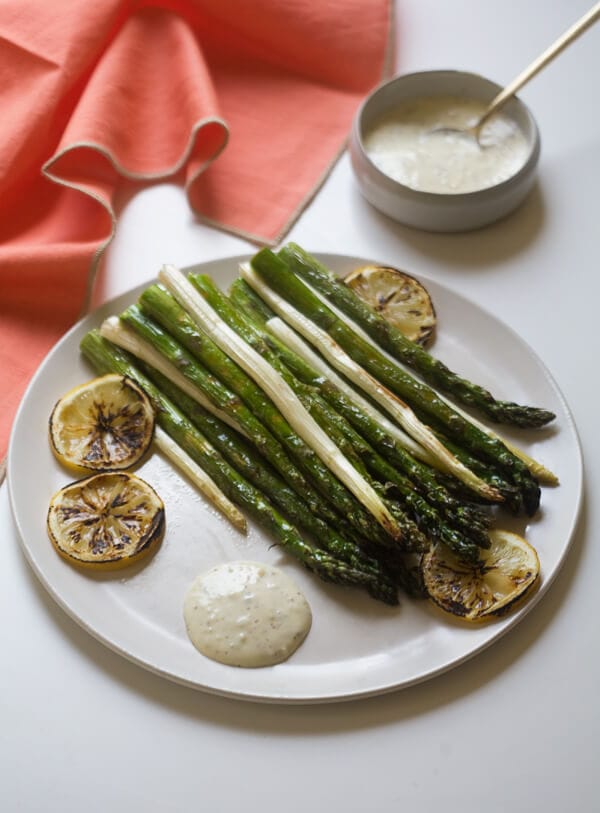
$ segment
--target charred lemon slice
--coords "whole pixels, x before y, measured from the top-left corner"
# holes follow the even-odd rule
[[[108,374],[72,389],[57,402],[50,417],[49,426],[51,446],[57,458],[66,466],[80,470],[104,470],[125,469],[135,464],[143,455],[151,443],[154,426],[154,415],[151,403],[141,388],[131,380],[116,374]]]
[[[425,556],[423,562],[423,576],[426,589],[434,603],[446,611],[472,622],[504,614],[520,600],[537,584],[540,572],[539,560],[535,549],[519,535],[504,530],[490,531],[491,549],[481,551],[481,562],[477,565],[466,564],[457,559],[451,551],[442,544],[434,546]]]
[[[426,345],[431,341],[436,324],[436,313],[430,296],[425,287],[412,276],[393,268],[372,265],[357,268],[345,277],[344,282],[363,300],[408,338],[422,345]]]
[[[128,472],[103,472],[64,487],[52,497],[47,517],[47,528],[50,539],[58,553],[71,563],[89,568],[106,569],[122,567],[132,564],[153,551],[159,544],[164,531],[165,521],[164,505],[154,489],[142,479]]]

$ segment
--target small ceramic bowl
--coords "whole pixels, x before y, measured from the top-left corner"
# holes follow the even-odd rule
[[[367,154],[364,145],[364,136],[381,116],[393,111],[398,104],[415,97],[448,96],[462,97],[487,103],[502,89],[499,85],[476,74],[450,70],[415,73],[399,76],[381,85],[366,98],[356,114],[350,138],[350,153],[353,169],[364,197],[379,210],[399,222],[428,231],[445,232],[465,231],[485,226],[507,215],[523,202],[534,182],[540,151],[540,136],[535,120],[526,106],[516,97],[505,104],[503,113],[514,120],[524,135],[528,146],[525,162],[517,172],[506,180],[489,187],[466,193],[437,193],[419,191],[409,187],[387,175],[376,166]]]

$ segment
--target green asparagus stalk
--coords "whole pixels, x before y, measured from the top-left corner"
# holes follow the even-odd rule
[[[559,486],[559,479],[557,475],[538,460],[533,458],[513,442],[508,440],[473,416],[468,414],[454,403],[453,409],[488,435],[501,441],[512,454],[523,462],[533,477],[541,484],[552,486]]]
[[[411,519],[397,506],[388,502],[385,498],[385,490],[378,487],[378,483],[373,481],[356,451],[341,429],[342,418],[334,412],[323,402],[315,389],[297,380],[294,376],[269,349],[254,328],[240,315],[236,313],[225,296],[208,277],[190,275],[190,281],[203,296],[207,293],[206,299],[223,320],[281,375],[282,379],[293,391],[316,422],[327,434],[364,479],[380,495],[382,500],[394,518],[402,533],[402,550],[426,550],[430,543]]]
[[[331,384],[349,398],[348,405],[338,399],[332,403],[382,454],[419,484],[424,480],[428,485],[422,494],[442,511],[446,519],[485,544],[490,517],[482,512],[473,513],[474,506],[469,504],[476,496],[470,488],[462,486],[460,480],[432,469],[436,464],[435,459],[347,383],[327,362],[324,358],[313,351],[308,343],[277,316],[240,276],[230,287],[230,298],[235,307],[252,319],[254,324],[265,324],[269,332],[264,334],[267,342],[273,343],[270,334],[281,341],[273,347],[280,354],[284,352],[281,343],[294,352],[295,356],[283,355],[283,360],[302,380],[307,380],[305,373],[294,359],[299,357],[323,376],[327,387]],[[518,489],[504,478],[438,432],[437,436],[446,447],[465,466],[500,493],[511,510],[518,512],[523,507]],[[542,465],[529,459],[528,467],[535,476]],[[330,401],[335,390],[326,389],[321,392]],[[526,456],[520,449],[516,454],[525,460]],[[544,479],[551,483],[550,472]]]
[[[393,523],[381,507],[376,497],[352,467],[348,464],[335,446],[310,417],[297,397],[271,366],[267,363],[229,327],[196,291],[185,276],[173,266],[163,266],[158,277],[201,329],[205,331],[261,388],[275,403],[294,429],[313,449],[323,461],[386,529],[393,530]]]
[[[395,467],[406,474],[420,493],[441,512],[445,519],[484,546],[488,543],[487,531],[492,517],[477,507],[458,500],[439,482],[439,475],[429,466],[417,459],[410,453],[414,447],[406,442],[407,436],[372,405],[359,395],[319,356],[293,331],[267,308],[242,278],[238,278],[230,289],[230,299],[236,310],[250,320],[266,343],[299,379],[318,388],[321,395],[377,450]]]
[[[333,382],[365,411],[374,416],[377,423],[383,427],[415,458],[434,467],[436,462],[428,452],[388,419],[341,379],[323,359],[311,350],[309,346],[275,314],[240,276],[230,285],[230,298],[234,305],[255,321],[267,324],[270,331],[316,369]],[[481,423],[471,415],[467,415],[455,404],[453,408],[488,434],[497,437],[517,457],[523,461],[531,473],[541,484],[556,486],[559,482],[558,477],[541,462],[533,458],[517,445],[501,437],[489,427]]]
[[[262,280],[281,297],[317,325],[360,366],[383,385],[423,414],[431,416],[444,426],[444,431],[471,452],[496,465],[509,474],[521,491],[524,507],[528,514],[534,514],[539,505],[540,487],[523,462],[509,451],[501,441],[486,434],[455,411],[429,387],[415,380],[354,331],[316,296],[300,279],[289,272],[285,263],[269,250],[263,249],[252,259],[252,266]],[[245,279],[253,285],[253,277],[244,275]]]
[[[221,419],[226,416],[230,424],[252,438],[260,452],[298,493],[303,495],[310,510],[331,519],[335,518],[335,513],[314,489],[290,459],[281,445],[237,395],[226,387],[183,348],[165,331],[143,314],[140,308],[134,305],[121,315],[121,319],[112,316],[103,323],[100,331],[103,336],[159,370],[199,403]]]
[[[464,405],[477,408],[491,420],[526,428],[544,426],[556,416],[548,410],[495,399],[493,395],[484,388],[456,374],[420,346],[406,338],[401,332],[362,300],[332,272],[296,244],[290,243],[279,251],[278,255],[293,273],[303,278],[329,299],[332,303],[364,329],[373,340],[398,360],[414,369],[432,386],[451,395]]]
[[[366,413],[414,457],[432,466],[436,467],[436,458],[402,429],[399,425],[390,420],[368,400],[349,384],[293,330],[269,308],[266,304],[252,289],[243,278],[238,277],[230,287],[229,298],[233,305],[255,324],[268,329],[264,334],[265,338],[279,355],[286,354],[283,361],[304,381],[299,363],[303,362],[311,367],[326,382],[330,382],[358,408]],[[293,355],[287,355],[286,351],[292,351]],[[275,345],[274,337],[279,340]]]
[[[457,501],[440,483],[440,474],[422,459],[422,455],[412,456],[412,447],[399,437],[395,425],[353,390],[280,319],[276,318],[269,321],[267,327],[274,335],[268,342],[273,341],[276,349],[288,366],[304,381],[312,380],[319,388],[322,395],[390,463],[405,474],[428,501],[446,515],[447,520],[475,539],[484,546],[488,545],[487,531],[491,521],[490,515],[467,501]],[[316,369],[323,370],[324,378],[309,379],[309,375],[315,375]],[[298,354],[289,352],[288,348],[297,350]]]
[[[402,512],[412,516],[419,527],[428,534],[429,539],[442,541],[456,553],[459,558],[475,564],[479,559],[479,549],[478,545],[447,524],[432,506],[416,492],[409,480],[399,473],[376,452],[369,445],[348,423],[316,398],[313,403],[314,415],[335,439],[337,444],[348,456],[357,457],[364,468],[363,475],[366,479],[369,471],[382,485],[382,491],[389,496],[391,491],[397,492],[402,502]],[[423,551],[427,549],[430,543],[427,538],[420,538],[405,520],[402,525],[404,533],[403,544],[407,550]],[[491,544],[486,538],[485,548]]]
[[[198,299],[212,313],[212,320],[220,322],[218,334],[222,347],[218,348],[172,295],[168,300],[156,286],[145,291],[140,300],[140,306],[208,367],[213,362],[204,355],[208,346],[220,350],[219,364],[211,369],[244,400],[295,457],[296,463],[310,473],[312,481],[342,515],[348,518],[362,535],[375,536],[385,544],[401,539],[401,533],[396,522],[379,497],[316,424],[279,376],[274,380],[275,371],[258,356],[243,370],[231,358],[234,346],[238,348],[237,362],[245,352],[239,345],[247,346],[233,331],[229,330],[193,287],[178,271],[172,270],[170,281],[184,282],[188,293]],[[268,399],[257,381],[263,383],[268,378],[272,381]],[[310,442],[295,430],[309,427],[309,436]],[[154,301],[154,310],[150,310],[150,299]],[[251,370],[256,380],[246,374]],[[280,411],[283,405],[286,415]]]
[[[369,536],[382,544],[390,544],[391,540],[363,509],[343,488],[335,479],[334,484],[339,490],[333,492],[333,502],[343,506],[347,513],[340,517],[329,502],[305,480],[279,444],[236,396],[224,388],[221,382],[209,375],[196,360],[179,345],[175,339],[143,313],[138,306],[132,306],[122,314],[122,320],[111,316],[101,325],[101,334],[106,338],[158,370],[179,387],[181,378],[177,373],[178,369],[185,372],[183,379],[188,385],[190,381],[196,385],[190,389],[181,388],[192,398],[204,406],[206,400],[197,398],[196,387],[200,387],[225,409],[231,408],[236,421],[229,421],[230,426],[237,422],[240,429],[253,440],[259,451],[297,491],[311,511],[342,528],[347,532],[349,526],[355,530],[350,534],[354,539],[356,533]],[[179,305],[163,290],[163,295],[179,310]],[[282,436],[288,446],[294,450],[288,435],[284,432]],[[221,409],[208,409],[220,418]],[[273,424],[279,432],[278,413]],[[180,325],[182,320],[178,319],[176,324]],[[326,476],[331,474],[325,469]],[[325,478],[326,486],[330,482]]]
[[[262,493],[230,466],[201,433],[150,380],[139,371],[129,355],[102,337],[98,331],[91,331],[83,337],[80,347],[83,354],[99,373],[115,372],[130,377],[140,385],[152,402],[158,425],[186,451],[208,473],[231,500],[244,509],[288,551],[324,580],[343,584],[373,587],[373,575],[356,569],[324,551],[309,545],[300,535],[295,527],[277,511]]]
[[[251,265],[244,264],[239,267],[243,278],[267,301],[269,305],[322,354],[326,360],[358,388],[363,390],[371,399],[388,412],[396,422],[434,457],[439,470],[452,474],[471,488],[475,494],[490,501],[502,502],[502,496],[467,468],[443,445],[431,430],[428,424],[420,419],[409,405],[390,389],[386,387],[357,361],[325,330],[309,318],[270,286]],[[291,284],[303,287],[310,296],[312,294],[300,280],[288,274]],[[279,262],[275,255],[271,255],[275,261]]]
[[[504,499],[503,505],[517,515],[523,510],[522,496],[519,490],[514,484],[509,482],[496,471],[484,462],[475,457],[440,431],[434,429],[436,435],[445,446],[466,466],[476,473],[479,477],[487,482],[501,493]]]
[[[311,377],[311,385],[300,382],[278,356],[269,346],[267,335],[238,311],[208,276],[192,274],[190,281],[228,325],[233,329],[279,372],[300,397],[305,399],[305,404],[315,418],[334,440],[338,446],[368,480],[370,473],[382,483],[394,485],[401,495],[406,509],[433,538],[442,540],[461,557],[469,561],[477,561],[479,557],[478,546],[446,523],[438,513],[415,489],[409,479],[398,472],[364,440],[345,418],[320,396],[319,387],[320,377],[306,365],[298,364],[305,377]],[[419,538],[412,526],[405,521],[402,525],[404,536],[404,545],[408,548],[422,550],[429,546],[428,540]],[[286,357],[291,365],[294,361],[293,354],[287,352]],[[489,541],[486,536],[483,544],[489,547]]]
[[[305,444],[259,387],[205,334],[200,330],[172,296],[161,286],[154,285],[145,290],[140,298],[140,308],[130,308],[124,316],[131,326],[140,330],[140,338],[145,337],[149,344],[154,343],[154,335],[159,336],[164,351],[170,354],[171,361],[177,360],[182,373],[203,386],[195,372],[204,367],[219,376],[221,389],[225,388],[228,395],[219,402],[226,411],[230,409],[244,432],[304,500],[312,511],[328,522],[351,525],[357,534],[374,538],[382,544],[390,544],[391,539],[326,467],[312,449]],[[316,489],[302,477],[298,467],[316,484]],[[179,384],[167,366],[162,372]],[[155,368],[160,362],[153,358],[147,359]],[[290,456],[282,458],[280,445]],[[277,448],[273,448],[272,438],[277,440]],[[211,391],[218,398],[218,390]]]
[[[258,324],[263,324],[276,317],[275,313],[240,275],[230,284],[228,295],[231,302],[242,310]]]
[[[375,597],[391,604],[397,602],[396,590],[390,576],[376,557],[370,556],[357,544],[307,510],[307,505],[265,462],[261,456],[249,442],[205,409],[181,390],[169,379],[149,365],[139,362],[139,368],[182,413],[200,430],[236,471],[246,478],[272,501],[292,523],[311,534],[317,545],[358,570],[372,574],[374,579],[370,589]]]

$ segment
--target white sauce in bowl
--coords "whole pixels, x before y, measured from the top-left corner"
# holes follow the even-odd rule
[[[188,634],[195,647],[206,656],[221,663],[243,667],[259,667],[271,665],[284,661],[301,645],[310,629],[312,617],[310,608],[305,598],[293,581],[278,568],[256,562],[236,561],[219,565],[198,576],[189,588],[184,601],[184,617]]]
[[[500,112],[491,117],[482,129],[479,142],[467,134],[435,132],[436,128],[446,127],[464,129],[474,125],[487,107],[483,102],[460,97],[441,96],[411,99],[404,102],[376,122],[364,136],[363,141],[366,153],[377,167],[392,179],[418,191],[448,194],[472,192],[493,186],[515,175],[526,162],[530,149],[526,138],[515,121]]]

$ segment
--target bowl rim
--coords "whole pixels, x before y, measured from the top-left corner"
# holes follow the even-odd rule
[[[479,73],[457,69],[432,69],[398,74],[380,83],[364,98],[356,112],[352,128],[353,140],[358,147],[361,155],[374,172],[376,177],[390,189],[396,189],[423,202],[466,202],[470,200],[494,197],[499,193],[512,186],[534,169],[538,162],[541,150],[541,136],[536,120],[528,106],[515,94],[512,99],[520,106],[530,122],[532,135],[530,148],[527,158],[519,170],[506,179],[491,186],[465,192],[435,192],[419,190],[402,183],[384,172],[372,161],[365,148],[362,138],[362,120],[365,109],[375,96],[394,84],[400,84],[404,81],[417,76],[425,76],[438,77],[450,75],[469,77],[489,83],[499,92],[503,86]]]

